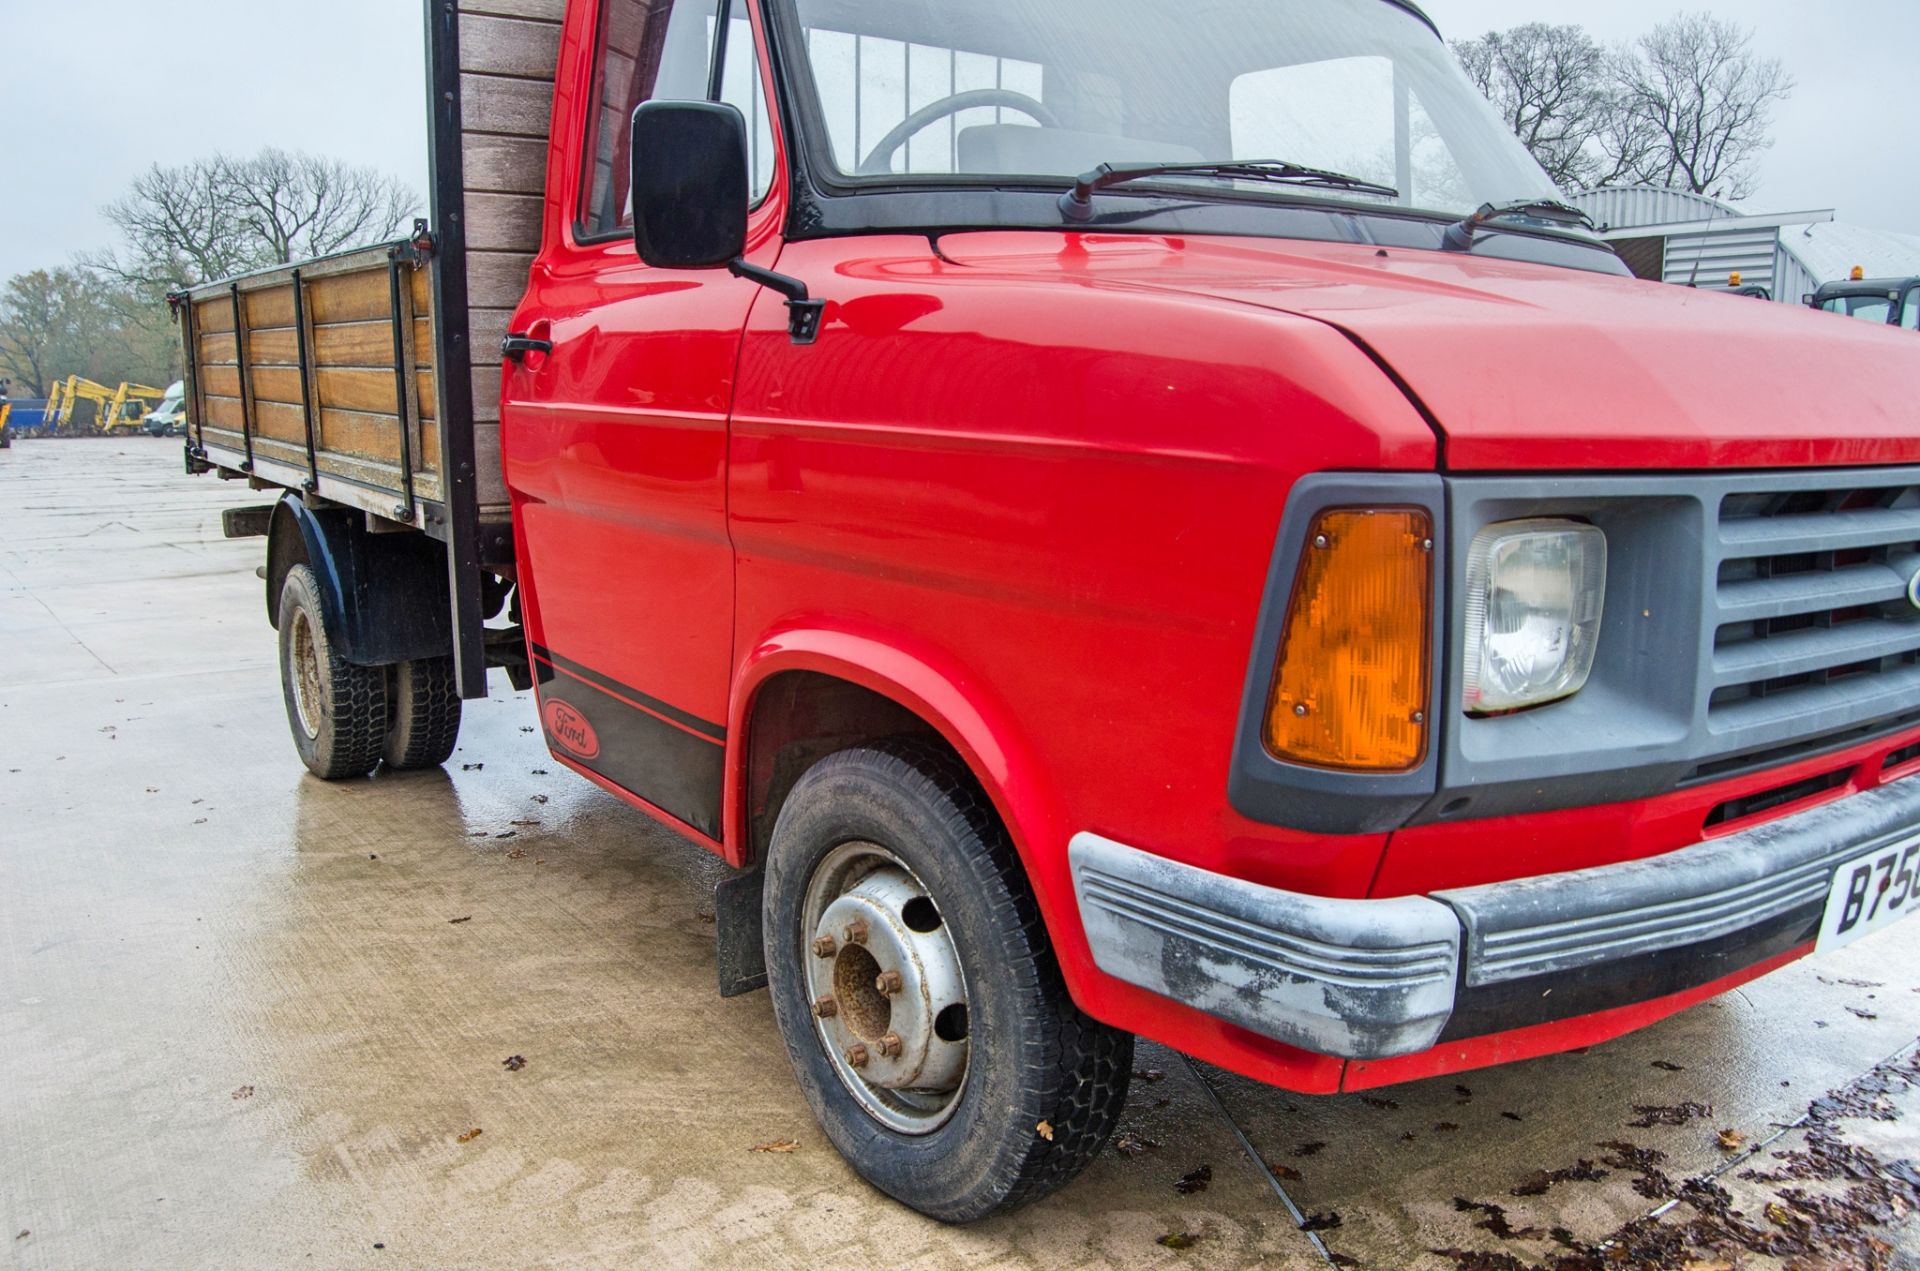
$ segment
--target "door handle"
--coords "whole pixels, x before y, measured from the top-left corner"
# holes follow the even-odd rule
[[[504,359],[523,363],[529,354],[551,355],[554,346],[551,340],[536,337],[526,333],[510,333],[503,338],[501,345],[501,354]]]

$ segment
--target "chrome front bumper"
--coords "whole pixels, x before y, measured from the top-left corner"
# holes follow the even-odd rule
[[[1481,1035],[1620,1006],[1707,984],[1815,939],[1836,866],[1868,852],[1920,839],[1920,779],[1852,796],[1745,831],[1647,860],[1392,900],[1337,900],[1282,891],[1197,869],[1088,833],[1074,837],[1069,854],[1083,922],[1097,965],[1109,974],[1283,1043],[1339,1058],[1376,1059],[1422,1052],[1443,1040]]]

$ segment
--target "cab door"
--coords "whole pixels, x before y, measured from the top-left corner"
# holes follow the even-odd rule
[[[778,149],[766,108],[764,65],[747,0],[601,0],[590,36],[569,35],[576,67],[591,63],[591,91],[570,95],[565,51],[554,123],[556,136],[578,138],[576,154],[558,144],[550,166],[550,193],[544,246],[512,328],[536,344],[507,365],[502,397],[503,460],[516,520],[522,605],[547,739],[554,754],[718,844],[730,670],[734,561],[726,519],[727,437],[739,343],[759,288],[722,270],[663,270],[640,263],[631,238],[629,123],[635,107],[651,99],[728,100],[747,114],[755,159],[748,258],[769,266],[779,253]]]

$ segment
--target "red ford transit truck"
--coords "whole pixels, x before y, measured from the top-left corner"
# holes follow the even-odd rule
[[[1114,1129],[1137,1035],[1299,1093],[1355,1091],[1588,1045],[1647,1024],[1920,906],[1920,360],[1902,333],[1636,281],[1474,93],[1426,16],[1404,0],[429,0],[432,213],[407,241],[180,291],[174,298],[190,365],[188,465],[279,494],[226,518],[230,535],[259,535],[295,745],[323,779],[441,764],[491,669],[533,691],[553,756],[735,866],[717,899],[721,990],[768,989],[791,1065],[830,1139],[873,1184],[934,1217],[964,1222],[1037,1197],[1073,1178]]]

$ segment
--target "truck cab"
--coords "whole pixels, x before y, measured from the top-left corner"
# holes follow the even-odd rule
[[[1920,277],[1867,279],[1859,268],[1849,280],[1826,283],[1805,299],[1808,306],[1817,310],[1912,331],[1920,331]]]
[[[229,516],[229,532],[267,536],[267,598],[296,747],[318,776],[440,763],[490,667],[531,689],[555,760],[728,862],[715,902],[722,991],[770,990],[782,1048],[829,1138],[875,1186],[942,1220],[980,1219],[1060,1187],[1099,1152],[1123,1107],[1135,1035],[1302,1094],[1360,1090],[1585,1046],[1639,1027],[1911,911],[1920,850],[1920,369],[1899,334],[1637,281],[1473,90],[1429,19],[1409,0],[1260,3],[828,0],[540,0],[503,19],[488,6],[429,6],[434,213],[408,242],[182,292],[194,470],[285,489],[277,504]]]

